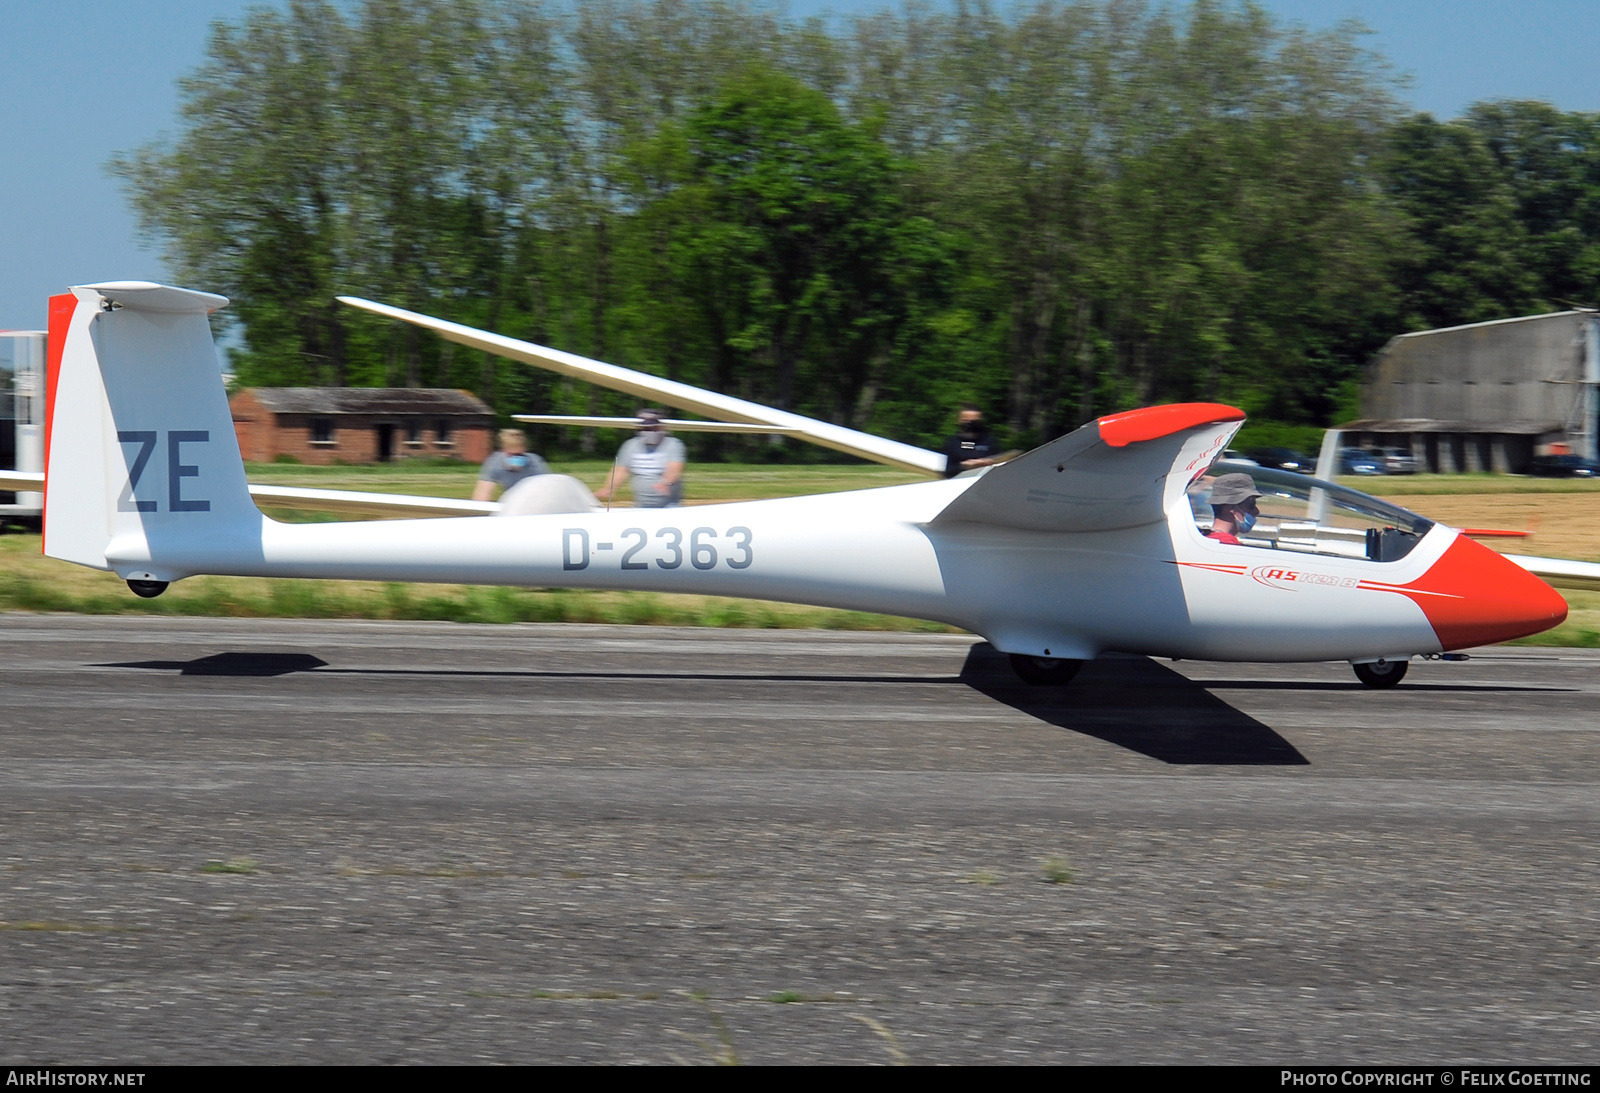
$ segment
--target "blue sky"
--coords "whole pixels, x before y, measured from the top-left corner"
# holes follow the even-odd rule
[[[199,65],[212,20],[235,20],[251,5],[247,0],[122,0],[114,5],[51,4],[36,0],[0,0],[0,328],[43,327],[47,297],[72,284],[114,279],[168,279],[157,247],[140,245],[128,203],[103,166],[112,155],[176,130],[177,78]],[[1264,0],[1262,5],[1285,20],[1323,28],[1343,18],[1358,18],[1374,31],[1368,43],[1412,79],[1408,97],[1414,108],[1450,118],[1474,101],[1498,98],[1544,99],[1565,110],[1600,111],[1600,77],[1596,73],[1595,1],[1581,0]],[[791,13],[874,10],[888,6],[879,0],[790,1]]]

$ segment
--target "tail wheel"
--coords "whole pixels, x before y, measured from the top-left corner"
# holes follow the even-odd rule
[[[1019,654],[1010,654],[1010,661],[1014,671],[1022,680],[1031,685],[1064,685],[1070,683],[1082,666],[1082,660],[1030,656]]]
[[[1358,663],[1351,666],[1359,680],[1369,688],[1382,689],[1391,688],[1399,684],[1406,674],[1409,667],[1409,660]]]

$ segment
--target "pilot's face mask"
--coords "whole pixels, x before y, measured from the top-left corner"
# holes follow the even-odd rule
[[[663,437],[663,432],[658,428],[652,429],[644,429],[640,431],[639,435],[647,447],[653,448],[659,444]]]
[[[1259,512],[1253,498],[1243,504],[1232,506],[1237,533],[1245,534],[1251,531],[1257,523]]]

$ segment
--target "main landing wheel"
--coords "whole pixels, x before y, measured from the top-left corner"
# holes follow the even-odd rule
[[[1010,654],[1010,662],[1015,672],[1022,680],[1031,685],[1064,685],[1070,683],[1082,666],[1082,660],[1030,656],[1018,654]]]
[[[169,586],[169,582],[161,581],[129,579],[126,583],[131,591],[136,595],[142,598],[154,598],[160,596]]]
[[[1369,688],[1382,689],[1395,687],[1406,675],[1409,665],[1409,661],[1382,661],[1352,664],[1353,670],[1360,681]]]

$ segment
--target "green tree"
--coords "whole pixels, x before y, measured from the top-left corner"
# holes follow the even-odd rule
[[[1406,120],[1394,128],[1383,169],[1389,192],[1406,218],[1410,247],[1396,266],[1396,285],[1402,296],[1402,321],[1407,329],[1428,329],[1523,314],[1534,307],[1538,283],[1527,267],[1528,235],[1519,220],[1512,190],[1481,135],[1468,124],[1439,122],[1423,113]]]
[[[247,383],[440,383],[473,387],[503,410],[631,410],[630,401],[342,309],[333,297],[349,291],[926,443],[938,441],[957,402],[973,399],[1004,419],[1017,442],[1038,441],[1096,415],[1151,401],[1218,397],[1288,421],[1321,421],[1368,352],[1399,326],[1485,316],[1597,285],[1594,119],[1512,104],[1480,107],[1462,124],[1398,118],[1387,73],[1352,24],[1317,34],[1282,25],[1253,4],[1202,0],[1178,10],[1122,0],[1052,0],[1008,8],[978,1],[799,23],[746,0],[603,0],[567,8],[524,0],[293,0],[215,28],[206,63],[184,82],[180,135],[116,160],[145,230],[164,239],[180,278],[234,296],[245,347],[236,365]]]
[[[1495,161],[1515,207],[1515,215],[1527,238],[1523,254],[1545,306],[1560,306],[1562,299],[1593,305],[1600,300],[1600,115],[1562,112],[1544,102],[1505,101],[1475,104],[1463,119],[1481,138]]]
[[[180,83],[186,132],[176,148],[151,145],[113,161],[111,169],[123,178],[146,233],[165,236],[178,277],[225,293],[235,300],[230,318],[244,327],[243,375],[259,371],[273,383],[343,383],[346,379],[346,329],[333,298],[349,258],[346,243],[338,109],[346,27],[331,5],[297,0],[286,13],[256,8],[239,27],[214,24],[206,64]]]
[[[716,301],[707,300],[725,344],[749,366],[759,363],[770,370],[769,391],[779,407],[796,406],[798,384],[810,394],[807,400],[831,417],[853,421],[876,362],[887,351],[905,311],[903,283],[894,270],[906,260],[899,245],[909,220],[900,205],[895,167],[886,147],[864,126],[847,122],[826,96],[768,68],[750,68],[690,118],[685,131],[694,200],[708,215],[688,241],[691,265],[699,277],[719,282]]]

